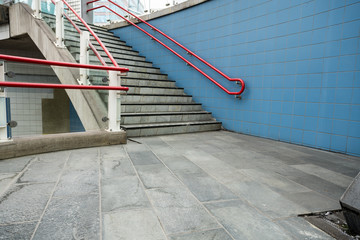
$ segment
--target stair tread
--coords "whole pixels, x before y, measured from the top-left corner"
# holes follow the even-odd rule
[[[177,126],[196,125],[215,124],[220,124],[222,123],[215,120],[211,120],[209,121],[202,121],[184,122],[179,122],[161,123],[157,123],[139,124],[126,124],[122,125],[123,128],[128,129],[148,128],[160,127]]]
[[[121,105],[202,105],[201,103],[191,102],[180,102],[182,103],[176,102],[172,103],[172,102],[161,103],[157,102],[152,103],[146,102],[122,102]]]
[[[148,112],[130,113],[122,113],[122,116],[145,116],[162,115],[178,115],[195,114],[211,114],[210,112],[204,111],[184,111],[180,112]]]

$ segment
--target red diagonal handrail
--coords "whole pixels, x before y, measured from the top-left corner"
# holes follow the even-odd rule
[[[128,91],[128,87],[114,86],[105,86],[85,85],[79,85],[59,84],[52,84],[36,83],[16,82],[6,82],[0,81],[0,86],[5,87],[9,87],[30,88],[43,88],[64,89],[74,89],[95,90],[111,90],[124,91]]]
[[[96,34],[90,27],[80,16],[66,1],[67,0],[61,0],[74,14],[77,17],[93,36],[99,44],[103,49],[104,51],[107,55],[115,67],[118,67],[118,65],[116,61],[112,56],[100,39]]]
[[[89,42],[89,46],[92,50],[96,56],[102,64],[102,65],[107,66],[106,62],[104,60],[98,52],[91,42]],[[80,35],[82,31],[80,29],[70,17],[65,13],[62,14],[65,16],[65,17],[73,26],[77,31]],[[55,5],[55,1],[53,0],[50,1]]]
[[[86,11],[90,11],[101,8],[105,8],[127,21],[138,29],[146,34],[170,51],[185,62],[203,75],[210,80],[229,95],[239,95],[244,91],[245,85],[242,79],[239,79],[235,81],[240,81],[242,86],[240,91],[238,92],[232,92],[228,90],[211,77],[207,74],[201,70],[192,63],[190,62],[175,51],[159,40],[155,37],[127,19],[108,7],[104,5],[102,5],[88,10]]]
[[[0,54],[0,59],[2,59],[10,61],[21,62],[37,64],[46,65],[50,65],[66,67],[81,68],[93,69],[104,70],[111,70],[113,71],[126,72],[130,70],[127,68],[108,66],[95,65],[85,64],[73,63],[67,62],[63,62],[47,60],[31,58],[15,56],[12,56]]]
[[[245,88],[245,84],[243,80],[239,78],[231,78],[200,57],[193,52],[188,49],[184,46],[179,43],[175,40],[164,33],[152,25],[138,17],[134,14],[117,4],[111,0],[108,0],[108,1],[134,17],[148,26],[152,29],[158,32],[173,42],[186,51],[191,55],[195,57],[199,60],[218,73],[225,78],[230,81],[239,81],[241,84],[241,89],[237,94],[233,94],[229,93],[227,94],[235,95],[239,95],[243,92]],[[87,10],[87,12],[103,7],[104,7],[111,11],[132,25],[136,27],[143,32],[148,35],[153,39],[158,42],[172,52],[179,57],[175,52],[167,46],[150,34],[145,31],[129,20],[114,11],[108,7],[103,5],[98,7],[97,7]],[[186,60],[184,60],[181,56],[180,58],[186,62],[201,73],[206,77],[215,83],[214,80],[207,75],[196,67],[195,67]],[[94,0],[90,1],[86,3],[89,4],[100,1],[101,0]]]

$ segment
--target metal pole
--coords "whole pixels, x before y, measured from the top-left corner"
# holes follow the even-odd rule
[[[82,31],[80,34],[80,64],[89,64],[89,49],[90,33],[86,31]],[[89,70],[87,69],[80,69],[80,84],[86,85],[90,85],[90,83],[88,77]]]
[[[34,13],[34,17],[39,19],[41,18],[40,14],[41,10],[41,0],[34,0],[35,9]]]
[[[121,106],[120,96],[117,91],[109,91],[108,102],[108,118],[109,120],[108,131],[120,131]],[[116,71],[109,71],[109,86],[120,86],[120,77]]]
[[[6,99],[5,90],[0,88],[0,142],[2,141],[6,141],[8,140],[7,131],[7,118],[6,103]],[[5,75],[4,62],[2,61],[0,61],[0,82],[5,82]]]
[[[56,8],[55,13],[56,11],[56,46],[59,47],[63,48],[65,47],[64,42],[64,20],[63,16],[64,12],[63,3],[61,0],[57,0],[55,3]],[[37,0],[35,1],[40,1],[38,0]]]

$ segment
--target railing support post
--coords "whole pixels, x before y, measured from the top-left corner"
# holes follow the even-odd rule
[[[8,116],[7,115],[6,98],[5,92],[4,88],[0,88],[0,142],[4,141],[8,141],[7,121]],[[2,61],[0,61],[0,81],[5,81],[5,75],[4,62]]]
[[[59,47],[63,48],[65,47],[64,42],[64,17],[63,19],[64,11],[63,3],[61,0],[57,0],[55,3],[56,13],[56,46]],[[35,1],[39,1],[41,0],[37,0]]]
[[[120,131],[121,107],[121,102],[120,95],[119,91],[109,91],[108,102],[108,118],[109,120],[108,131]],[[120,86],[120,76],[118,72],[114,71],[109,71],[109,86]]]
[[[80,64],[89,64],[89,49],[90,33],[86,31],[82,31],[80,34]],[[90,83],[88,77],[89,70],[87,69],[80,69],[80,84],[86,85],[90,85]]]
[[[35,7],[34,11],[34,15],[33,13],[34,17],[35,17],[39,19],[41,18],[41,14],[40,16],[41,10],[41,0],[34,0],[34,6],[35,4],[34,9]]]

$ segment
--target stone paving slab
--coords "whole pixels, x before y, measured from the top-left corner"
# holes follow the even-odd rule
[[[0,199],[0,224],[4,224],[17,223],[26,221],[30,221],[39,220],[43,212],[51,193],[51,191],[54,185],[53,183],[47,183],[45,184],[17,185],[12,186]]]
[[[109,213],[105,213],[103,217],[103,239],[116,240],[131,240],[135,239],[158,240],[166,240],[166,237],[157,218],[157,217],[151,209],[146,208],[144,209],[139,209],[123,210]]]
[[[224,229],[220,228],[219,229],[215,229],[198,232],[187,233],[185,234],[174,236],[170,236],[170,240],[231,240],[233,239]]]
[[[196,201],[194,197],[189,194],[184,188],[163,188],[161,189],[155,189],[147,190],[147,193],[150,198],[156,212],[167,234],[172,234],[191,231],[197,231],[207,229],[215,228],[219,227],[218,223],[215,220],[205,209],[201,204]]]
[[[273,222],[268,218],[259,212],[254,208],[250,206],[244,202],[240,200],[233,201],[228,201],[216,203],[206,204],[205,205],[210,211],[220,222],[229,232],[235,239],[272,239],[276,240],[285,239],[291,239],[291,237],[279,226]]]
[[[0,239],[102,239],[160,239],[177,240],[190,239],[330,239],[326,234],[301,219],[296,215],[314,212],[339,209],[338,197],[346,190],[346,185],[360,170],[360,158],[317,150],[295,145],[224,131],[137,138],[126,145],[108,146],[50,153],[0,161]]]
[[[100,222],[99,215],[99,195],[94,194],[92,195],[86,195],[67,198],[65,199],[53,198],[48,207],[44,215],[33,239],[99,239],[99,226]]]
[[[37,222],[29,222],[27,223],[16,224],[6,225],[0,225],[0,240],[11,239],[21,240],[25,240],[30,239],[35,229]]]

